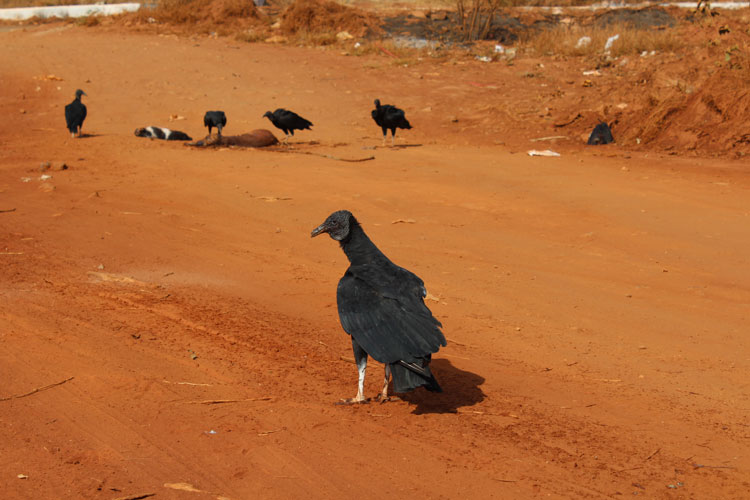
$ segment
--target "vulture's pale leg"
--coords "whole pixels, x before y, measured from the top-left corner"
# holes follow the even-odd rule
[[[390,378],[391,372],[390,365],[385,363],[385,370],[384,385],[381,394],[377,397],[381,403],[391,400],[388,396],[388,386]]]
[[[363,396],[368,354],[356,342],[352,337],[352,343],[355,360],[357,367],[359,376],[358,383],[358,391],[356,397],[349,399],[342,399],[341,402],[345,404],[366,403],[368,400]]]
[[[385,147],[387,139],[387,129],[383,128],[383,139],[382,146]]]
[[[395,130],[396,129],[392,130],[392,147],[396,146],[395,145]]]
[[[76,137],[76,133],[75,132],[71,132],[71,138],[75,138]]]

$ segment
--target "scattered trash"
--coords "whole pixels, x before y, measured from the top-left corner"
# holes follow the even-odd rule
[[[575,48],[580,48],[588,46],[591,42],[592,41],[591,37],[587,36],[582,36],[584,37],[579,38],[576,44]]]
[[[196,360],[198,357],[196,353],[194,351],[190,350],[188,352],[190,353],[190,357],[192,360]]]
[[[533,142],[545,141],[561,139],[566,139],[569,137],[565,136],[560,135],[556,136],[549,136],[531,139],[530,141]]]
[[[274,35],[264,40],[265,43],[285,43],[287,42],[287,38],[283,36],[278,35]]]
[[[148,23],[151,24],[156,24],[157,22],[157,20],[155,18],[151,17],[150,16],[147,20]]]
[[[589,137],[587,144],[590,145],[596,145],[609,144],[615,141],[610,128],[608,124],[604,122],[601,122],[595,126]]]
[[[491,62],[492,60],[492,58],[488,56],[477,56],[474,58],[482,62]]]
[[[164,487],[177,490],[192,492],[203,492],[203,490],[196,489],[194,486],[188,483],[164,483]]]
[[[588,70],[581,73],[585,76],[601,76],[601,72],[598,70]]]
[[[619,39],[620,35],[616,34],[617,35],[610,36],[607,40],[604,47],[604,53],[608,53],[614,42]]]
[[[501,54],[505,52],[505,50],[504,46],[500,44],[496,44],[494,48],[494,52],[497,53]]]
[[[40,182],[41,181],[45,181],[48,180],[52,178],[52,176],[47,174],[44,174],[39,177]]]
[[[267,202],[287,201],[292,199],[293,198],[289,197],[267,196],[259,196],[261,197],[257,197],[257,198]]]
[[[536,156],[553,157],[557,157],[561,156],[560,154],[551,150],[530,150],[527,152],[529,156]]]
[[[594,85],[592,81],[587,79],[583,81],[582,86],[585,87],[591,87]]]
[[[48,75],[37,76],[33,78],[36,80],[59,81],[63,81],[63,78],[57,76],[53,74],[46,74]]]
[[[413,219],[397,219],[393,221],[392,220],[392,224],[404,223],[413,224],[417,222]]]
[[[722,25],[724,26],[720,26],[718,31],[720,35],[722,35],[730,33],[731,31],[730,27],[727,25]]]
[[[204,434],[209,435],[214,435],[218,432],[212,429],[208,431],[204,431]]]
[[[22,474],[18,474],[17,477],[19,479],[28,479],[28,475]]]
[[[361,43],[360,42],[356,42],[354,45],[355,50],[356,49],[361,47]]]
[[[40,165],[40,171],[44,172],[45,171],[50,169],[51,167],[51,163],[49,162],[42,162]]]
[[[103,270],[105,268],[103,264],[100,264],[96,267],[100,270]]]
[[[172,121],[183,120],[187,119],[185,117],[177,114],[173,114],[171,115],[170,115],[169,119],[170,123]]]
[[[336,34],[336,36],[337,40],[342,41],[349,40],[355,38],[347,31],[341,31]]]
[[[31,178],[29,177],[22,177],[20,180],[25,183],[27,183],[31,181]]]

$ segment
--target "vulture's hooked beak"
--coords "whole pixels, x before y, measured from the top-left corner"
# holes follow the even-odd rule
[[[314,237],[319,235],[323,233],[329,232],[330,228],[325,224],[327,223],[324,223],[314,229],[311,233],[311,237]]]

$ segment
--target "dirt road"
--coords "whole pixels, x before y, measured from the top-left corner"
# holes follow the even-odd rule
[[[53,24],[1,33],[0,113],[0,342],[0,488],[3,498],[110,499],[155,494],[154,498],[619,498],[746,498],[750,487],[750,352],[747,339],[750,298],[748,174],[744,163],[568,146],[560,158],[530,158],[524,150],[538,147],[524,130],[503,130],[501,145],[477,130],[452,128],[445,101],[470,114],[481,107],[472,96],[487,89],[455,84],[479,75],[502,81],[509,70],[480,65],[396,67],[376,56],[344,57],[333,51],[88,30]],[[331,212],[343,207],[355,213],[370,236],[392,260],[422,276],[429,290],[428,305],[442,322],[449,344],[433,360],[444,394],[415,393],[398,402],[347,407],[333,404],[357,391],[349,341],[338,324],[334,289],[348,262],[333,240],[308,235]],[[313,131],[298,134],[294,152],[226,149],[202,150],[132,136],[136,127],[161,124],[202,137],[201,118],[206,109],[224,109],[228,116],[227,134],[271,127],[261,114],[277,107],[289,107],[315,122]],[[415,129],[398,134],[398,148],[384,148],[368,114],[374,97],[404,106]],[[78,87],[88,92],[84,139],[71,139],[64,127],[63,108]],[[374,397],[382,378],[381,366],[372,363],[365,391]],[[300,152],[374,161],[352,163]]]

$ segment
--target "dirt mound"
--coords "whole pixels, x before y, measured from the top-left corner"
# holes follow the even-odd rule
[[[351,35],[359,37],[379,32],[379,19],[374,15],[356,8],[347,7],[331,1],[309,0],[296,0],[282,14],[281,30],[286,34],[292,35],[300,33],[315,33],[348,31]]]
[[[163,0],[153,9],[142,9],[134,15],[137,21],[173,25],[187,25],[191,30],[206,31],[213,31],[221,28],[230,29],[242,29],[259,24],[260,20],[257,10],[252,0]]]
[[[750,122],[750,91],[746,89],[739,74],[729,76],[724,72],[717,72],[698,89],[688,94],[676,90],[673,95],[659,102],[653,102],[642,122],[642,126],[633,128],[629,135],[638,136],[642,141],[671,150],[688,151],[692,150],[715,151],[744,155],[750,153],[750,132],[742,125]]]

